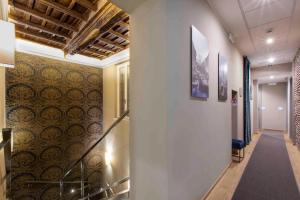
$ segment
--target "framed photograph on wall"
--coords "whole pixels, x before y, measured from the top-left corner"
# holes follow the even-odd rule
[[[193,26],[191,28],[192,39],[191,46],[192,46],[191,53],[191,63],[192,67],[191,72],[191,93],[192,97],[204,98],[205,99],[209,97],[209,46],[208,41],[204,35]]]
[[[228,74],[227,76],[228,70],[228,62],[226,58],[219,53],[218,56],[218,100],[221,101],[226,101],[227,99],[228,93],[227,95],[228,85]]]

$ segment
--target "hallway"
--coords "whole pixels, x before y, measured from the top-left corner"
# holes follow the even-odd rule
[[[240,163],[233,161],[223,173],[216,184],[207,195],[204,199],[209,200],[217,200],[221,199],[228,200],[259,200],[272,199],[276,200],[289,199],[289,200],[300,199],[299,193],[300,189],[299,185],[300,181],[300,169],[299,171],[300,156],[298,152],[297,147],[293,145],[287,134],[271,131],[260,134],[254,134],[253,139],[250,145],[246,147],[244,160]]]
[[[237,200],[241,199],[245,200],[249,199],[262,200],[268,199],[279,200],[286,199],[293,200],[300,199],[299,193],[290,161],[284,139],[284,135],[279,132],[264,132],[260,138],[253,153],[232,199]]]

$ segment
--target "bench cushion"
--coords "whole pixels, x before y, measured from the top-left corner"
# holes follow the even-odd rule
[[[241,149],[245,147],[245,145],[244,141],[236,139],[232,139],[232,148],[235,149]]]

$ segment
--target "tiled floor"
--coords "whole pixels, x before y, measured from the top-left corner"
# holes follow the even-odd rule
[[[237,163],[233,162],[226,171],[224,175],[211,191],[207,197],[206,196],[205,200],[231,200],[231,199],[238,184],[246,166],[250,158],[259,138],[262,135],[258,134],[254,134],[253,137],[253,141],[246,149],[246,154],[245,158],[241,163]],[[300,192],[300,153],[296,147],[292,143],[288,138],[287,134],[285,134],[285,139],[287,148],[293,169],[295,175],[299,190]]]

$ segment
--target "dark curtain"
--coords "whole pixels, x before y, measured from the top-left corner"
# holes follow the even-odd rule
[[[251,90],[250,71],[250,63],[247,57],[244,57],[244,77],[243,84],[244,88],[243,92],[244,96],[243,102],[244,110],[244,141],[247,145],[250,143],[251,139],[251,115],[250,100]]]

